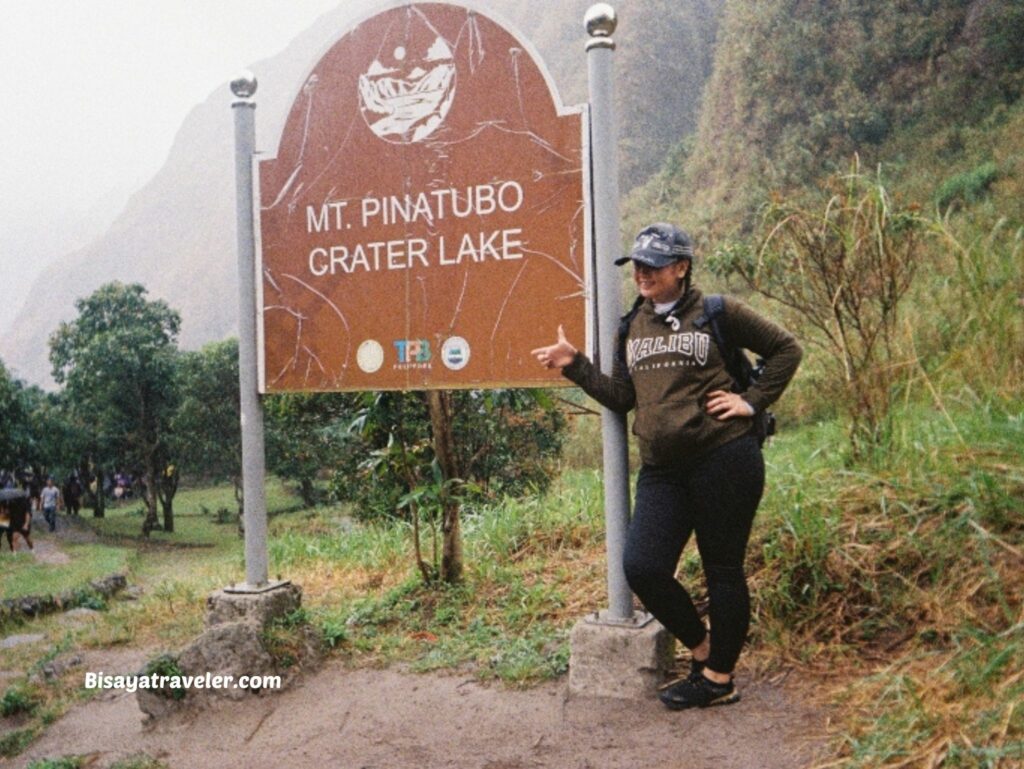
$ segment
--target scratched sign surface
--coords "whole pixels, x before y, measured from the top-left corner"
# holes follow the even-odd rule
[[[563,109],[540,64],[517,37],[478,11],[444,3],[417,3],[393,8],[365,20],[338,40],[308,75],[290,111],[275,158],[259,163],[262,296],[263,391],[364,390],[563,385],[558,373],[542,369],[528,352],[554,340],[559,323],[581,348],[584,341],[584,191],[583,111]]]

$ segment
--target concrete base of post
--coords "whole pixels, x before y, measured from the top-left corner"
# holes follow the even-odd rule
[[[642,699],[654,696],[658,687],[665,679],[673,660],[675,638],[649,615],[638,613],[629,621],[611,621],[602,614],[589,615],[575,624],[570,637],[570,658],[569,691],[572,696]]]
[[[195,679],[224,680],[228,677],[237,682],[242,677],[275,676],[280,686],[275,688],[222,686],[212,687],[210,683],[196,683],[192,688],[180,690],[138,688],[136,698],[140,709],[151,719],[157,719],[189,709],[203,707],[220,698],[235,700],[272,693],[287,686],[305,670],[314,669],[319,663],[322,652],[319,635],[306,624],[292,625],[282,632],[288,633],[288,662],[284,661],[267,631],[273,629],[274,621],[297,611],[301,606],[301,588],[289,582],[280,582],[265,589],[238,591],[218,590],[207,597],[206,630],[179,652],[163,655],[147,664],[138,675],[188,676]]]
[[[228,622],[250,622],[264,629],[271,621],[295,611],[301,607],[301,588],[287,581],[281,581],[251,589],[246,585],[233,585],[211,593],[207,598],[207,626],[211,627]]]

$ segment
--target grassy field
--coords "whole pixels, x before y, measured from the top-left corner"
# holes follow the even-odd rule
[[[0,599],[9,599],[23,596],[55,594],[70,587],[78,587],[86,585],[92,580],[116,573],[126,573],[134,553],[126,549],[93,544],[69,544],[63,548],[70,558],[70,564],[50,564],[38,563],[30,553],[20,550],[14,554],[7,553],[0,560]]]

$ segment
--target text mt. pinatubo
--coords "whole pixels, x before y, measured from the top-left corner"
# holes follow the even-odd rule
[[[523,259],[524,253],[523,227],[472,229],[452,239],[430,233],[438,222],[448,219],[472,220],[478,223],[486,217],[514,215],[522,209],[525,197],[522,185],[514,180],[468,186],[462,189],[448,188],[398,195],[368,196],[355,201],[338,200],[306,206],[306,233],[311,234],[330,233],[340,235],[341,242],[315,246],[308,253],[308,269],[314,277],[343,274],[459,265],[465,263],[482,263],[488,260],[506,261]],[[361,234],[372,228],[375,234],[392,227],[403,235],[394,239],[361,240]],[[408,237],[407,225],[420,225],[428,233],[423,237]]]

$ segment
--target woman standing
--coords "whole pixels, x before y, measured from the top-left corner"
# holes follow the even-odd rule
[[[560,326],[557,343],[532,351],[542,365],[559,370],[604,406],[622,414],[636,407],[634,426],[643,463],[638,476],[634,515],[629,526],[623,564],[629,586],[659,622],[693,652],[691,675],[662,690],[659,698],[672,709],[728,704],[740,700],[732,675],[749,627],[750,601],[743,565],[752,522],[763,491],[764,465],[752,418],[780,396],[800,362],[803,352],[792,335],[733,298],[726,298],[718,325],[731,348],[748,348],[766,360],[763,373],[749,389],[738,394],[706,317],[703,295],[691,282],[694,253],[689,235],[670,224],[658,223],[641,230],[629,255],[615,261],[620,265],[631,260],[640,297],[618,349],[611,376],[602,375],[565,337]],[[674,576],[683,549],[694,532],[709,594],[710,633],[700,619],[690,595]]]

